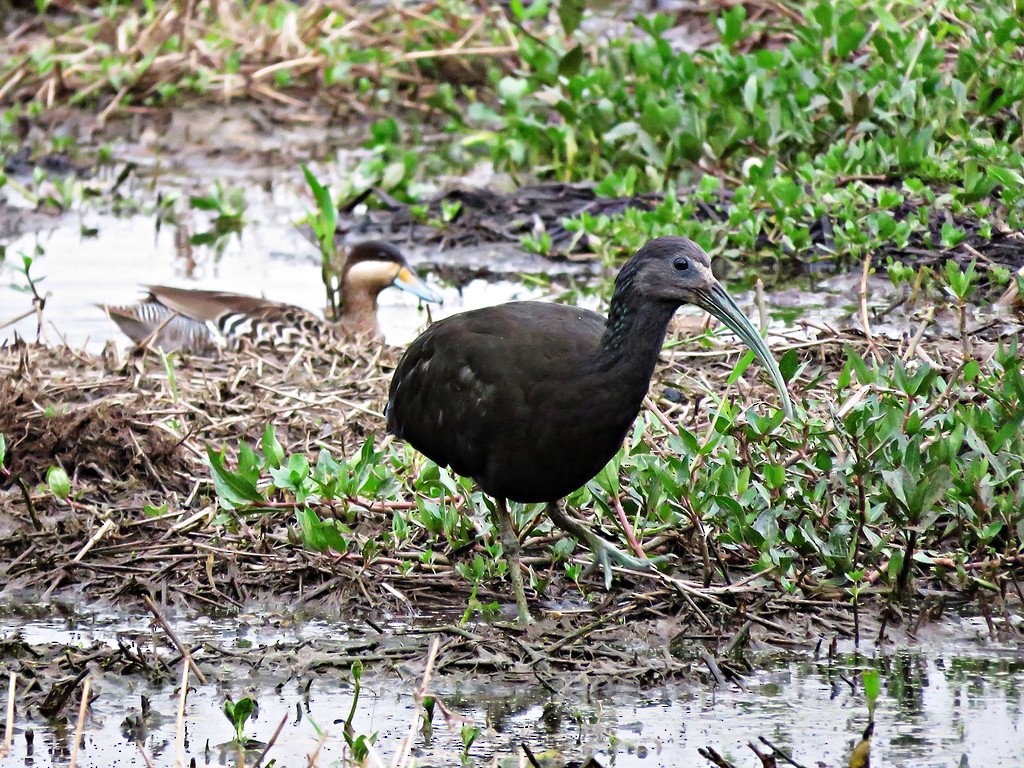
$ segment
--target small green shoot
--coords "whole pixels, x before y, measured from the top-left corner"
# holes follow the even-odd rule
[[[863,669],[861,674],[866,702],[868,707],[869,720],[873,721],[877,701],[880,694],[880,675],[877,669]]]
[[[312,229],[316,238],[321,258],[321,275],[327,298],[328,317],[335,319],[340,316],[341,300],[341,275],[343,267],[338,258],[338,251],[335,239],[337,227],[337,210],[329,186],[322,184],[304,163],[301,167],[307,184],[313,196],[316,207],[316,211],[307,211],[304,220]]]
[[[251,697],[245,697],[236,702],[229,697],[224,702],[222,711],[235,730],[234,743],[243,746],[249,742],[244,733],[244,726],[255,710],[256,703]]]
[[[469,751],[473,744],[481,733],[481,729],[477,726],[470,724],[464,724],[460,730],[460,736],[463,746],[462,755],[463,761],[468,760],[469,755]]]
[[[176,377],[175,367],[174,363],[176,358],[176,353],[167,353],[160,347],[158,351],[161,363],[167,378],[168,388],[170,392],[173,404],[177,404],[179,396]]]
[[[356,734],[353,723],[357,712],[361,691],[362,663],[357,659],[352,665],[351,670],[353,686],[352,700],[349,712],[344,724],[344,735],[346,743],[351,751],[356,762],[361,765],[365,764],[370,752],[370,746],[376,742],[377,734]]]
[[[69,497],[71,492],[71,487],[69,478],[66,472],[62,467],[56,465],[50,467],[47,472],[46,477],[47,486],[54,497],[62,501],[66,501]]]

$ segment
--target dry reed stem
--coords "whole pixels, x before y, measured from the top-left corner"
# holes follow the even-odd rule
[[[764,289],[764,284],[762,279],[758,277],[755,283],[755,305],[758,312],[759,326],[762,337],[766,336],[768,330],[769,316]]]
[[[260,754],[253,768],[260,768],[263,762],[270,750],[275,744],[288,720],[289,715],[287,712],[282,718],[268,742]]]
[[[0,751],[0,759],[6,758],[11,752],[13,740],[16,686],[17,682],[17,673],[11,669],[9,676],[9,686],[7,703],[5,725],[5,734],[3,747]]]
[[[314,751],[307,756],[307,768],[314,768],[317,764],[318,756],[324,745],[329,734],[325,731],[321,733],[321,734],[315,747]]]
[[[83,681],[82,692],[82,697],[77,720],[69,762],[69,768],[77,768],[79,750],[84,734],[84,730],[85,720],[88,708],[91,689],[91,676],[87,674]]]
[[[191,668],[200,683],[205,685],[207,681],[197,664],[187,649],[181,642],[171,628],[149,595],[143,595],[143,601],[167,636],[178,651]]]
[[[435,636],[428,652],[426,664],[420,686],[414,694],[416,705],[410,727],[400,744],[399,749],[392,764],[393,768],[406,768],[410,765],[412,744],[420,728],[421,712],[423,708],[423,701],[428,696],[429,685],[440,646],[440,639]]]
[[[151,759],[145,750],[144,744],[140,740],[136,739],[135,744],[138,750],[141,757],[147,768],[153,768],[153,764]]]
[[[188,659],[183,659],[182,670],[176,720],[175,753],[175,768],[186,768],[185,743],[185,708],[189,684],[191,665]]]
[[[872,256],[870,253],[865,256],[863,264],[859,290],[859,302],[860,308],[859,313],[863,331],[865,335],[869,348],[875,358],[876,362],[880,361],[874,348],[874,344],[870,325],[867,302],[868,298],[867,283],[871,268]]]
[[[935,316],[935,307],[929,307],[924,318],[920,324],[915,334],[912,338],[902,359],[904,363],[909,362],[916,354],[920,343],[927,329],[933,321]]]
[[[93,535],[71,561],[68,566],[73,565],[81,562],[85,555],[94,547],[96,543],[112,529],[115,525],[112,519],[108,519],[103,524]],[[60,573],[56,576],[42,596],[43,601],[48,600],[53,591],[57,588],[67,573],[62,569]]]

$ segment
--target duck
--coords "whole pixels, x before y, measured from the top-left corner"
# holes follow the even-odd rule
[[[442,303],[442,297],[415,273],[397,247],[386,241],[372,240],[359,243],[350,248],[341,273],[342,316],[335,322],[328,321],[301,307],[228,291],[181,288],[163,285],[144,285],[148,294],[142,301],[131,305],[100,305],[114,322],[136,345],[162,349],[166,352],[181,351],[204,353],[222,347],[237,349],[245,346],[282,351],[319,348],[342,338],[381,337],[377,316],[377,296],[387,287],[394,286],[409,292],[427,302]]]

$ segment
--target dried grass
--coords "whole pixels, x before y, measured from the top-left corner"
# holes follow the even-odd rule
[[[75,16],[53,20],[35,16],[7,35],[0,100],[19,102],[34,100],[48,108],[71,99],[77,104],[97,99],[105,104],[100,121],[130,103],[139,104],[173,89],[227,102],[244,97],[305,110],[314,100],[336,112],[343,107],[361,112],[360,81],[388,82],[413,95],[397,98],[403,108],[421,112],[439,82],[483,83],[486,71],[476,60],[487,60],[509,68],[519,44],[502,9],[482,3],[456,15],[431,2],[409,7],[395,4],[371,9],[341,1],[314,0],[304,4],[244,4],[227,0],[201,0],[187,3],[160,3],[151,15],[140,6],[119,7],[114,14],[100,8],[75,7]],[[37,66],[41,59],[51,66]]]

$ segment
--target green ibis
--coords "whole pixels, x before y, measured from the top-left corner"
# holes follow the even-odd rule
[[[519,542],[505,502],[546,503],[552,523],[588,545],[610,579],[609,559],[627,568],[650,572],[654,563],[623,553],[559,507],[558,501],[593,478],[618,451],[643,404],[671,317],[681,304],[695,304],[718,318],[753,350],[779,389],[785,414],[791,415],[791,403],[782,375],[766,344],[711,271],[709,257],[696,243],[682,237],[663,237],[649,241],[619,270],[607,318],[582,308],[543,302],[515,302],[454,315],[432,324],[409,346],[392,376],[386,413],[388,430],[437,463],[473,480],[496,501],[495,516],[509,570],[521,625],[530,621],[519,562]]]

